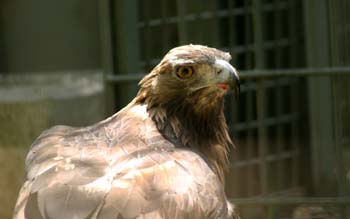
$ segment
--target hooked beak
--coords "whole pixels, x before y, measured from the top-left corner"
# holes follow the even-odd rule
[[[225,90],[232,89],[237,99],[239,97],[240,91],[240,80],[238,74],[238,73],[234,67],[227,61],[223,60],[216,60],[215,65],[217,75],[216,76],[216,83],[218,87]]]

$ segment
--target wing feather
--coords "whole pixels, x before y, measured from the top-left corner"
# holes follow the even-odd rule
[[[132,115],[123,115],[119,118],[108,119],[106,123],[85,128],[75,129],[63,126],[54,127],[44,132],[33,144],[26,160],[28,181],[23,186],[17,202],[14,218],[22,219],[27,218],[83,219],[87,218],[110,219],[122,218],[127,219],[148,219],[167,218],[171,219],[200,218],[225,218],[226,200],[219,179],[199,154],[188,149],[177,148],[159,133],[152,120],[137,114],[140,109],[132,111]]]

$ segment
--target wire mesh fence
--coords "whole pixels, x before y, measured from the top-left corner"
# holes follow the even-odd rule
[[[241,96],[238,103],[233,96],[229,95],[226,101],[226,116],[231,135],[238,148],[232,152],[231,169],[226,182],[226,192],[238,206],[243,218],[348,218],[349,200],[338,199],[338,196],[348,196],[350,176],[349,169],[349,121],[350,110],[349,83],[350,71],[348,67],[347,50],[342,51],[342,42],[348,42],[349,30],[346,10],[349,5],[346,0],[324,1],[328,7],[322,9],[320,2],[295,0],[231,0],[185,1],[135,0],[133,6],[138,16],[135,29],[131,34],[135,34],[138,43],[128,46],[139,53],[135,70],[122,71],[117,68],[118,62],[114,62],[107,71],[105,78],[109,86],[116,87],[127,84],[135,86],[145,73],[149,72],[169,49],[176,46],[189,43],[209,45],[229,52],[233,55],[232,64],[239,70],[242,81]],[[324,28],[329,38],[309,27],[318,27],[330,24],[330,29]],[[321,35],[329,43],[329,47],[317,43],[313,38]],[[331,199],[314,199],[316,195],[335,198]],[[276,202],[270,203],[270,196],[277,197]],[[323,18],[324,23],[315,19],[316,15]],[[112,51],[111,59],[117,59],[118,54],[114,56]],[[123,31],[115,27],[114,32]],[[314,15],[314,9],[320,13]],[[318,50],[320,46],[326,50]]]
[[[299,83],[308,78],[326,77],[332,80],[339,80],[340,76],[345,82],[350,80],[350,68],[301,69],[246,71],[241,72],[241,77],[244,82],[243,94],[253,91],[250,104],[243,102],[245,110],[251,111],[251,115],[256,114],[248,122],[243,119],[236,121],[233,117],[239,109],[237,103],[233,103],[234,96],[228,96],[227,117],[233,139],[238,139],[237,149],[232,153],[236,154],[232,159],[231,170],[227,177],[226,191],[232,202],[237,206],[242,218],[261,219],[287,218],[294,219],[344,219],[349,219],[350,197],[340,193],[341,196],[327,197],[316,197],[308,196],[303,180],[310,180],[311,174],[310,170],[303,171],[304,159],[301,147],[304,143],[298,136],[300,131],[297,122],[302,119],[300,112],[294,110],[297,103],[294,98],[299,98],[300,93],[295,93],[293,98],[281,98],[281,94],[269,94],[269,89],[279,86],[291,86],[295,83]],[[106,75],[107,83],[122,83],[141,80],[142,75],[135,74],[128,76],[120,76]],[[340,179],[345,178],[350,174],[342,167],[337,173]],[[236,133],[253,129],[257,130],[244,136],[246,141],[239,139],[243,136]],[[268,116],[264,111],[273,106],[277,115]],[[344,142],[350,137],[349,133],[344,133],[338,141]],[[343,185],[339,179],[339,187],[346,187],[350,186],[348,178]],[[337,160],[346,161],[342,153],[337,152]],[[350,106],[350,99],[344,99],[341,105]],[[286,110],[276,107],[276,104],[288,106]],[[270,98],[280,98],[276,103],[272,104]],[[343,145],[335,150],[346,150],[347,147]],[[337,92],[333,92],[333,100],[337,99]],[[336,123],[335,127],[342,125]],[[244,114],[238,114],[246,118]],[[337,86],[332,89],[339,89]],[[249,98],[245,97],[245,101]]]

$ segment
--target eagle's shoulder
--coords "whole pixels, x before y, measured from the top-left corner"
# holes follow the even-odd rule
[[[136,105],[126,107],[114,115],[102,121],[87,127],[54,126],[44,131],[32,144],[26,158],[26,169],[28,173],[28,178],[31,179],[43,173],[49,166],[53,167],[58,165],[64,161],[64,163],[87,162],[85,166],[90,164],[92,168],[94,163],[104,163],[106,165],[118,156],[128,155],[137,150],[143,149],[148,144],[152,145],[160,136],[153,124],[150,120],[144,106]]]

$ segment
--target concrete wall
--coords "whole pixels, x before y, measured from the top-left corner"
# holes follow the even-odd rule
[[[2,0],[0,10],[0,72],[30,72],[37,71],[48,72],[62,70],[70,70],[95,69],[100,68],[101,63],[100,56],[99,30],[98,21],[98,0],[62,0],[58,1],[52,0]]]

